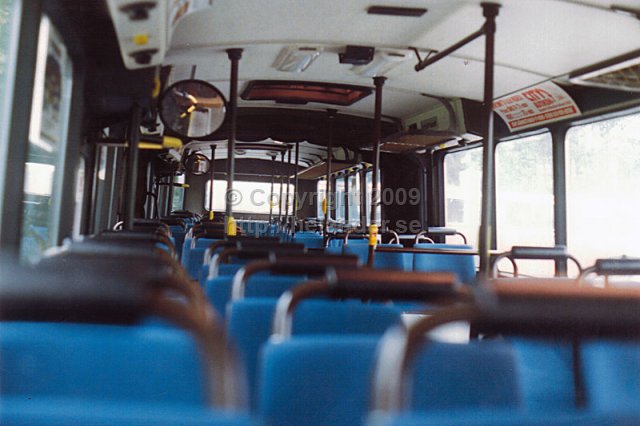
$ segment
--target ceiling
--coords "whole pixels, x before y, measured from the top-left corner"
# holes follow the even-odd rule
[[[429,51],[442,50],[477,30],[484,24],[479,0],[319,0],[311,1],[289,0],[211,0],[209,6],[184,16],[176,25],[164,64],[172,66],[171,81],[189,78],[195,70],[195,78],[213,82],[228,98],[230,65],[226,52],[228,48],[244,48],[239,68],[239,92],[252,80],[300,80],[373,86],[372,79],[355,74],[348,65],[338,63],[338,55],[348,45],[372,46],[379,50],[411,52],[410,47],[417,48],[423,57]],[[495,65],[495,98],[550,79],[564,76],[572,71],[640,48],[640,20],[610,10],[611,5],[639,8],[638,0],[499,0],[501,7],[497,21]],[[385,75],[388,79],[383,90],[383,114],[399,122],[438,106],[439,102],[428,95],[449,98],[464,98],[479,101],[483,98],[484,62],[484,43],[482,37],[419,73],[415,71],[416,58],[404,62]],[[286,46],[313,46],[322,48],[324,53],[303,73],[282,72],[272,66],[277,56]],[[421,17],[367,15],[367,7],[379,5],[428,8],[428,12]],[[329,105],[311,103],[300,106],[283,105],[268,101],[246,101],[239,99],[239,108],[257,107],[324,112]],[[340,113],[369,119],[373,116],[374,95],[346,107],[337,107]],[[366,124],[357,136],[346,134],[340,143],[354,150],[366,145],[371,124]],[[259,131],[241,140],[284,140],[288,142],[284,133]],[[307,141],[326,146],[326,128],[316,125]],[[244,125],[240,122],[238,128],[241,134]]]

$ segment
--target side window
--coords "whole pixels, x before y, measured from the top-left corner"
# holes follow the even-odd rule
[[[343,176],[338,176],[335,180],[335,201],[336,221],[344,223],[345,221],[345,184]]]
[[[640,113],[628,116],[597,122],[571,128],[566,135],[566,154],[568,249],[586,266],[591,265],[599,257],[640,256],[640,228],[638,216],[640,209]]]
[[[182,187],[174,186],[172,194],[171,207],[170,211],[182,210],[184,205],[185,189],[186,188]],[[176,184],[185,184],[185,175],[180,175],[175,177],[174,182]]]
[[[365,173],[366,191],[366,203],[365,207],[367,222],[369,225],[371,221],[371,208],[373,185],[373,171],[369,171]],[[379,190],[379,198],[378,203],[376,207],[376,222],[379,226],[382,220],[381,215],[381,206],[382,194]],[[378,176],[378,187],[380,190],[380,173]]]
[[[349,189],[348,193],[349,209],[349,216],[348,220],[349,224],[355,226],[360,225],[360,211],[361,207],[360,202],[361,198],[360,187],[360,173],[357,173],[349,177]]]
[[[468,150],[460,151],[447,154],[444,160],[445,188],[445,202],[446,226],[454,228],[466,236],[469,244],[476,246],[479,233],[481,204],[482,158],[482,149],[475,148]]]
[[[76,172],[76,177],[74,201],[74,212],[73,235],[74,239],[81,235],[81,231],[83,219],[83,205],[85,189],[85,171],[86,163],[84,157],[80,156]]]
[[[324,219],[325,213],[324,215],[323,208],[324,202],[326,195],[326,180],[317,180],[317,201],[316,205],[317,211],[317,218]]]
[[[11,103],[13,99],[12,83],[14,79],[16,66],[18,37],[18,22],[21,6],[19,0],[0,0],[0,188],[4,188],[5,184],[4,180],[7,167],[9,143],[9,127],[10,113],[12,108]],[[0,199],[0,210],[3,202],[16,202],[13,200],[8,200]]]
[[[65,147],[67,132],[72,80],[71,63],[61,37],[45,15],[41,21],[33,96],[33,102],[29,135],[28,159],[26,164],[23,205],[23,223],[21,243],[21,259],[29,261],[37,261],[43,250],[56,244],[56,237],[60,206],[60,196]]]
[[[544,246],[554,246],[553,178],[552,141],[549,133],[498,143],[496,150],[496,196],[497,246],[500,251],[506,251],[515,245]],[[549,261],[518,261],[520,273],[541,276],[554,276],[554,263]]]

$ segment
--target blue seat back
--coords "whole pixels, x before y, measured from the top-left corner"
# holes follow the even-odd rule
[[[204,385],[198,349],[188,333],[165,326],[153,325],[124,326],[60,323],[3,322],[0,327],[0,353],[2,360],[0,371],[2,397],[43,398],[73,398],[116,401],[194,404],[202,406],[205,402]]]
[[[388,327],[399,324],[401,320],[400,314],[396,310],[381,304],[366,304],[356,301],[337,302],[320,300],[310,300],[301,303],[294,313],[293,324],[293,334],[296,336],[314,334],[347,334],[380,335],[385,332]],[[273,317],[277,299],[251,298],[238,301],[228,305],[227,320],[228,335],[234,340],[245,365],[252,395],[252,402],[257,401],[255,396],[259,354],[260,349],[267,341],[272,331]]]
[[[584,343],[581,351],[587,403],[592,410],[599,411],[633,410],[638,411],[638,404],[640,400],[640,345],[636,342],[620,342],[609,340],[611,341],[596,341]]]
[[[276,298],[295,285],[305,280],[305,276],[272,275],[265,273],[259,273],[250,277],[246,285],[245,293],[245,297],[261,297]],[[209,301],[221,317],[226,317],[226,305],[231,299],[233,279],[233,275],[221,275],[212,279],[208,279],[205,284],[205,292]]]
[[[47,426],[70,425],[95,426],[181,426],[185,425],[196,426],[254,426],[259,424],[247,414],[243,413],[224,411],[217,411],[207,408],[195,408],[191,406],[176,404],[158,404],[127,402],[104,403],[100,401],[81,399],[57,399],[23,398],[3,398],[0,408],[0,417],[3,426]]]
[[[354,240],[352,241],[348,241],[348,243],[342,247],[344,255],[353,255],[357,256],[361,264],[366,264],[368,260],[368,254],[369,248],[367,240]]]
[[[414,263],[413,267],[414,271],[427,272],[451,272],[456,274],[461,282],[465,284],[474,284],[476,275],[474,259],[473,255],[434,254],[429,253],[421,254],[416,253],[414,256]],[[473,247],[466,245],[436,244],[420,243],[414,245],[414,248],[466,249],[470,249]]]
[[[509,338],[515,350],[522,379],[523,395],[526,407],[532,410],[548,409],[569,410],[574,409],[576,405],[573,365],[573,355],[571,343],[559,341],[527,338]]]
[[[369,388],[375,352],[379,338],[374,336],[300,336],[281,343],[268,342],[263,349],[262,366],[260,374],[259,412],[269,424],[285,425],[354,425],[362,423],[369,404]]]
[[[437,410],[522,407],[521,385],[515,352],[509,343],[498,341],[483,341],[466,344],[459,344],[436,342],[427,342],[414,361],[412,372],[413,387],[412,406],[414,410]]]
[[[392,253],[376,252],[374,258],[374,268],[377,269],[411,271],[413,270],[413,253]],[[379,244],[378,247],[382,247],[403,248],[403,244]]]

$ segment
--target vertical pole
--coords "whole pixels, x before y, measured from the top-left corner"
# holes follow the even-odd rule
[[[135,103],[131,111],[128,140],[127,181],[125,203],[124,230],[132,231],[135,214],[137,176],[138,156],[139,152],[138,148],[140,137],[141,107]]]
[[[553,160],[553,182],[554,204],[554,215],[555,245],[562,245],[566,246],[568,241],[567,224],[566,176],[565,167],[566,163],[565,142],[565,136],[567,131],[567,127],[563,126],[559,128],[555,128],[552,132]],[[555,275],[559,277],[566,277],[568,273],[567,259],[557,259],[555,262]]]
[[[296,142],[295,155],[295,166],[294,171],[295,175],[294,179],[293,208],[292,217],[293,227],[292,234],[295,238],[297,221],[298,197],[298,172],[299,156],[299,152],[300,144]]]
[[[234,200],[233,183],[235,176],[235,147],[237,124],[237,104],[238,84],[239,60],[241,60],[243,49],[227,49],[228,58],[231,62],[230,93],[229,105],[230,119],[230,127],[228,143],[227,162],[227,179],[226,202],[226,219],[225,236],[236,236],[236,225],[233,216],[233,204]]]
[[[279,175],[279,180],[280,186],[279,191],[279,195],[278,202],[279,200],[278,211],[278,223],[281,224],[282,218],[283,193],[283,187],[284,183],[283,179],[282,170],[284,166],[285,153],[284,150],[281,154],[281,169]]]
[[[328,127],[327,160],[326,158],[326,182],[325,199],[323,205],[324,214],[323,229],[324,242],[326,244],[328,237],[329,219],[331,211],[331,196],[332,192],[331,183],[331,177],[333,153],[333,141],[334,121],[337,110],[333,109],[328,109],[327,111],[329,120]]]
[[[289,217],[290,195],[290,187],[291,153],[291,149],[289,146],[288,153],[288,158],[287,177],[286,182],[287,186],[286,191],[285,214],[285,224],[287,224],[288,226],[289,221]]]
[[[386,79],[385,77],[373,77],[375,88],[375,114],[374,118],[373,147],[372,191],[371,204],[369,234],[369,247],[368,266],[373,267],[375,252],[375,247],[377,243],[378,230],[377,225],[376,208],[380,199],[378,184],[380,153],[381,122],[382,114],[382,89]]]
[[[273,202],[274,180],[276,165],[276,155],[274,154],[271,156],[272,160],[271,185],[269,196],[269,225],[270,225],[272,221],[273,211]]]
[[[210,170],[210,177],[209,200],[209,220],[213,222],[214,216],[214,210],[213,206],[214,202],[214,191],[215,169],[215,155],[216,145],[212,144],[210,147],[211,149]]]
[[[493,113],[494,77],[494,56],[496,24],[495,19],[499,11],[499,5],[491,3],[482,3],[485,20],[485,59],[484,82],[483,129],[483,165],[482,188],[481,220],[479,240],[480,274],[480,278],[487,278],[490,270],[490,254],[494,205],[495,167],[495,147]]]
[[[169,180],[168,198],[166,206],[167,206],[165,216],[170,216],[172,209],[172,201],[174,189],[175,177],[175,173],[173,170],[173,164],[171,167],[171,172]]]

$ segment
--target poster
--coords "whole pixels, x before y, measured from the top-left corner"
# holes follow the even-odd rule
[[[516,92],[496,100],[493,105],[495,111],[504,121],[511,132],[517,131],[580,115],[581,113],[577,105],[569,95],[558,85],[549,81]]]

